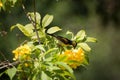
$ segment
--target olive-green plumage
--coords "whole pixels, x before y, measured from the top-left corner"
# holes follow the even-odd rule
[[[71,45],[75,48],[77,45],[78,44],[74,41],[68,39],[61,36],[58,36],[54,34],[47,34],[49,35],[56,38],[56,39],[60,41],[66,45]]]

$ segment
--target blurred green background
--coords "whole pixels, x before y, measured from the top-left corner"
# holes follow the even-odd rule
[[[98,39],[98,43],[90,44],[92,51],[89,56],[90,60],[90,63],[88,67],[87,65],[87,69],[81,72],[80,70],[76,70],[75,73],[77,77],[77,80],[120,80],[120,0],[36,0],[37,4],[36,5],[37,11],[41,13],[42,17],[46,14],[50,14],[54,15],[54,19],[51,25],[52,26],[57,25],[64,29],[63,30],[62,32],[64,33],[68,30],[72,31],[75,33],[81,29],[85,29],[88,35],[89,36],[95,37]],[[12,60],[12,55],[11,51],[17,47],[18,46],[26,39],[20,31],[16,28],[14,31],[10,32],[10,26],[11,26],[17,23],[25,24],[29,22],[22,9],[19,5],[15,5],[17,6],[13,8],[12,7],[11,12],[0,11],[0,16],[0,62],[6,59],[10,61]],[[26,0],[25,4],[27,11],[33,11],[33,0]]]

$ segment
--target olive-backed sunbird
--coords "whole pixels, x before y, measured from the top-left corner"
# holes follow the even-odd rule
[[[77,45],[78,44],[74,41],[68,39],[64,37],[55,35],[56,34],[52,34],[46,33],[49,35],[53,37],[54,37],[61,42],[66,45],[71,45],[75,48]]]

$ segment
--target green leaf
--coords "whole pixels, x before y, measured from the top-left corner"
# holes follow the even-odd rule
[[[45,54],[46,55],[52,52],[54,52],[59,48],[52,48],[48,50]]]
[[[16,25],[24,34],[24,35],[28,36],[32,36],[31,35],[28,29],[24,28],[26,27],[20,24],[16,24]]]
[[[0,72],[0,78],[4,73],[6,72],[2,72],[1,74]]]
[[[29,33],[30,34],[32,35],[33,34],[33,30],[34,28],[32,24],[27,24],[26,23],[25,28]]]
[[[37,48],[43,51],[45,51],[45,50],[43,46],[44,45],[37,45],[36,47],[35,45],[35,50]]]
[[[71,74],[69,72],[65,71],[64,72],[63,76],[64,80],[76,80],[75,76],[74,79],[72,76],[71,78]],[[66,77],[66,76],[70,76],[70,77]],[[62,78],[62,80],[63,80],[63,79]]]
[[[66,34],[74,35],[73,34],[73,32],[69,31],[67,31]]]
[[[42,70],[41,76],[41,80],[52,80],[52,78],[51,78],[43,71]]]
[[[42,27],[46,27],[47,26],[51,23],[53,19],[53,15],[47,15],[49,14],[45,15],[42,21]]]
[[[71,77],[75,80],[75,78],[72,68],[63,62],[56,62],[57,65],[62,66],[71,74]]]
[[[91,48],[86,44],[88,43],[80,43],[77,45],[83,48],[83,49],[87,51],[91,51]]]
[[[36,13],[36,21],[39,25],[41,20],[41,15],[37,12]],[[29,14],[34,22],[35,21],[35,17],[34,12],[28,12],[28,16]]]
[[[64,61],[69,57],[65,56],[61,56],[56,59],[59,61]]]
[[[6,71],[6,75],[7,73],[10,78],[10,80],[12,80],[12,79],[15,75],[17,70],[14,66],[13,68],[11,68],[7,70]]]
[[[32,25],[30,28],[30,24],[29,24],[25,26],[24,26],[20,24],[15,24],[17,25],[12,26],[10,30],[12,30],[16,27],[20,28],[19,29],[24,35],[30,37],[28,36],[32,36],[33,31],[32,28],[33,30]]]
[[[68,66],[68,65],[63,62],[56,62],[56,64],[60,65],[58,66],[63,66],[65,68],[72,74],[73,74],[73,72],[72,68]]]
[[[49,69],[51,71],[56,70],[60,70],[60,68],[56,66],[50,66]]]
[[[15,4],[17,1],[18,0],[13,0],[13,4]]]
[[[52,34],[61,30],[63,29],[61,29],[57,26],[56,26],[49,28],[47,31],[47,33]]]
[[[97,42],[97,39],[92,37],[87,37],[86,42]]]
[[[74,35],[73,32],[69,31],[67,31],[66,34],[71,36],[72,41],[74,38],[73,39]]]
[[[86,36],[86,35],[84,30],[80,30],[76,35],[75,38],[77,42],[82,41]]]
[[[7,1],[8,0],[2,0],[2,1],[4,5]]]
[[[87,57],[86,56],[83,63],[83,67],[84,66],[89,64],[89,58]]]
[[[14,25],[10,27],[10,31],[11,31],[16,27],[18,26]]]
[[[37,68],[41,65],[38,64],[41,64],[37,61],[34,61],[34,67]]]

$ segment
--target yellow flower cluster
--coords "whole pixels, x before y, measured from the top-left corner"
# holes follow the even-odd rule
[[[30,58],[30,56],[27,56],[30,54],[31,50],[29,46],[28,45],[25,45],[21,46],[11,52],[16,56],[12,59],[15,60],[20,59],[24,59],[29,60]]]
[[[78,50],[67,50],[62,54],[60,55],[62,56],[66,56],[67,57],[65,61],[69,66],[70,64],[70,67],[75,69],[76,68],[81,65],[84,60],[85,57],[84,52],[80,47]]]
[[[0,7],[4,6],[3,5],[1,1],[0,2]]]

